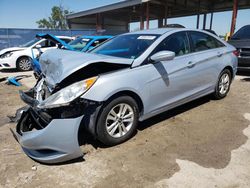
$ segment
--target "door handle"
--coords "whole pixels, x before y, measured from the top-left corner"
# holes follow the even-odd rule
[[[195,66],[195,62],[194,64],[192,61],[188,62],[187,68],[188,67],[189,68],[193,68]]]
[[[222,52],[217,52],[217,56],[220,57],[223,55]]]

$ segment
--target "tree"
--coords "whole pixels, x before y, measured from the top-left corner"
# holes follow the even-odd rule
[[[68,29],[68,27],[66,19],[66,14],[72,13],[68,10],[63,8],[63,6],[59,5],[61,6],[56,6],[52,7],[51,12],[51,16],[47,18],[49,19],[44,18],[37,21],[36,23],[37,23],[39,28],[56,29]]]

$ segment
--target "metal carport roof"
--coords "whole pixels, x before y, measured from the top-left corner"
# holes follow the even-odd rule
[[[159,28],[167,24],[167,18],[173,18],[186,16],[197,15],[197,24],[198,22],[200,14],[204,14],[204,21],[206,21],[206,14],[210,13],[233,10],[234,8],[234,14],[239,9],[243,9],[250,8],[250,0],[127,0],[116,3],[96,8],[75,13],[67,15],[67,19],[69,24],[71,28],[83,28],[110,29],[114,29],[128,31],[129,29],[129,23],[136,22],[141,22],[140,29],[149,28],[149,20],[158,20]],[[144,21],[146,21],[146,27],[144,27]],[[212,18],[209,24],[212,25]],[[236,15],[232,18],[235,19]],[[199,27],[198,23],[196,27]]]

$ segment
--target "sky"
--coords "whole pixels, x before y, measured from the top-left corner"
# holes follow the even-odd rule
[[[40,1],[36,0],[0,0],[0,28],[37,28],[36,21],[42,18],[46,18],[50,15],[52,7],[56,5],[63,5],[67,9],[71,11],[76,12],[101,6],[121,1],[122,0],[44,0]],[[230,29],[232,13],[230,10],[226,12],[218,13],[214,13],[213,30],[220,35],[225,35]],[[188,28],[196,28],[196,16],[191,16],[189,17],[185,17],[172,19],[168,19],[168,23],[176,23],[181,24]],[[238,11],[236,30],[245,25],[250,24],[250,9],[246,9]],[[134,23],[130,25],[131,30],[135,30],[139,27],[139,23]],[[157,22],[155,21],[150,21],[150,28],[157,28]],[[210,15],[207,15],[207,28],[209,27]],[[201,16],[200,21],[200,28],[203,24],[203,19]]]

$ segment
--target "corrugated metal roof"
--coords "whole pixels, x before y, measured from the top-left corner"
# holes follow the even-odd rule
[[[110,11],[115,9],[119,9],[122,8],[136,5],[144,3],[149,1],[151,0],[127,0],[123,1],[116,3],[95,8],[93,9],[83,11],[75,13],[74,13],[67,15],[67,19],[70,19],[83,16],[90,15],[102,12]]]

